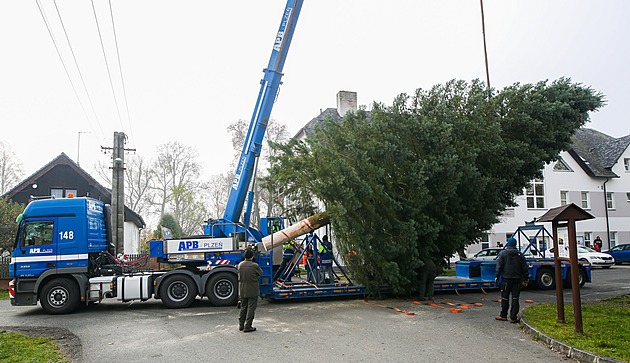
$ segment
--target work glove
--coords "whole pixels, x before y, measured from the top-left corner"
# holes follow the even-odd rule
[[[500,278],[499,277],[495,277],[495,283],[497,283],[498,285]]]

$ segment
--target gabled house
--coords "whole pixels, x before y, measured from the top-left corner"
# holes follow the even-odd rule
[[[500,223],[496,224],[479,244],[468,246],[468,256],[484,248],[497,246],[498,242],[504,243],[519,227],[543,215],[548,209],[573,203],[581,207],[593,215],[595,219],[581,222],[576,226],[577,231],[576,235],[579,243],[590,247],[598,236],[603,242],[602,250],[607,250],[615,245],[630,242],[630,135],[619,138],[615,138],[592,129],[582,128],[576,131],[569,149],[560,153],[558,160],[545,166],[542,179],[533,180],[522,196],[517,198],[518,206],[505,211]],[[567,231],[559,229],[559,238],[567,240]],[[549,230],[552,226],[544,224]]]
[[[65,154],[61,154],[10,190],[2,196],[8,198],[17,203],[27,204],[35,197],[45,197],[64,198],[70,195],[81,197],[85,196],[99,200],[107,204],[111,204],[111,190],[104,187]],[[124,219],[124,228],[125,232],[124,243],[124,252],[129,253],[137,253],[140,239],[140,230],[145,227],[145,222],[141,216],[125,206]]]

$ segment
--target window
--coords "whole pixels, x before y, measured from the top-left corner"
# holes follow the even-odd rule
[[[555,164],[554,165],[553,169],[554,171],[571,172],[573,171],[570,167],[564,160],[562,157],[559,157]]]
[[[22,242],[24,247],[39,246],[44,245],[48,245],[53,243],[53,239],[54,225],[52,221],[29,221],[24,224],[22,235]]]
[[[482,249],[490,248],[489,247],[489,235],[487,234],[483,234],[481,238],[481,243]]]
[[[584,242],[585,246],[589,247],[591,246],[592,232],[584,232]]]
[[[613,196],[613,192],[607,192],[606,195],[606,200],[607,208],[610,210],[614,210]]]
[[[540,179],[536,179],[526,188],[527,204],[527,209],[541,209],[545,208],[544,197],[544,182]]]
[[[54,198],[61,198],[68,197],[69,193],[76,197],[77,195],[77,190],[75,189],[69,189],[55,188],[51,188],[51,196]]]
[[[560,205],[563,206],[568,204],[568,191],[560,191]]]
[[[589,192],[587,191],[582,191],[581,194],[581,200],[582,208],[585,209],[590,209],[590,199]]]
[[[630,172],[630,158],[624,158],[624,166],[625,172]]]
[[[630,192],[626,192],[627,201],[630,202]]]
[[[617,234],[617,232],[610,232],[609,235],[609,241],[610,245],[609,247],[611,248],[615,246],[616,246]]]

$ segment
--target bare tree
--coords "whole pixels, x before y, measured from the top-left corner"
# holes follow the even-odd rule
[[[129,157],[125,167],[125,201],[128,207],[140,215],[147,213],[152,200],[152,185],[154,175],[148,165],[149,163],[142,157],[138,155]]]
[[[213,218],[219,218],[223,217],[228,197],[228,193],[232,182],[232,178],[229,173],[224,173],[220,174],[212,175],[206,189],[207,191],[207,201],[209,216]]]
[[[0,141],[0,194],[6,193],[7,191],[21,180],[23,173],[22,165],[13,151],[9,144],[2,141]]]
[[[195,196],[201,189],[201,184],[199,178],[201,171],[201,167],[197,160],[198,156],[198,152],[192,147],[187,147],[179,142],[172,142],[158,146],[160,151],[154,164],[152,170],[154,183],[152,187],[156,194],[152,204],[159,207],[161,217],[164,214],[168,206],[171,209],[180,226],[191,202],[190,196]]]

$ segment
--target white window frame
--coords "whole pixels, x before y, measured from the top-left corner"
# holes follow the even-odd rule
[[[545,188],[543,179],[535,179],[525,188],[526,202],[527,209],[545,209],[545,194],[544,190]]]
[[[630,172],[630,158],[624,158],[624,167],[626,173]]]
[[[615,192],[607,192],[606,195],[606,205],[609,211],[610,210],[615,210],[614,201],[614,197],[613,193]]]
[[[609,249],[616,246],[617,237],[617,233],[616,231],[614,232],[610,232],[609,235]]]
[[[592,245],[592,232],[585,232],[583,233],[584,241],[585,246],[591,247]]]
[[[581,191],[581,207],[584,209],[590,209],[590,193],[587,191]]]
[[[563,206],[568,204],[568,191],[561,190],[560,193],[560,205]]]

